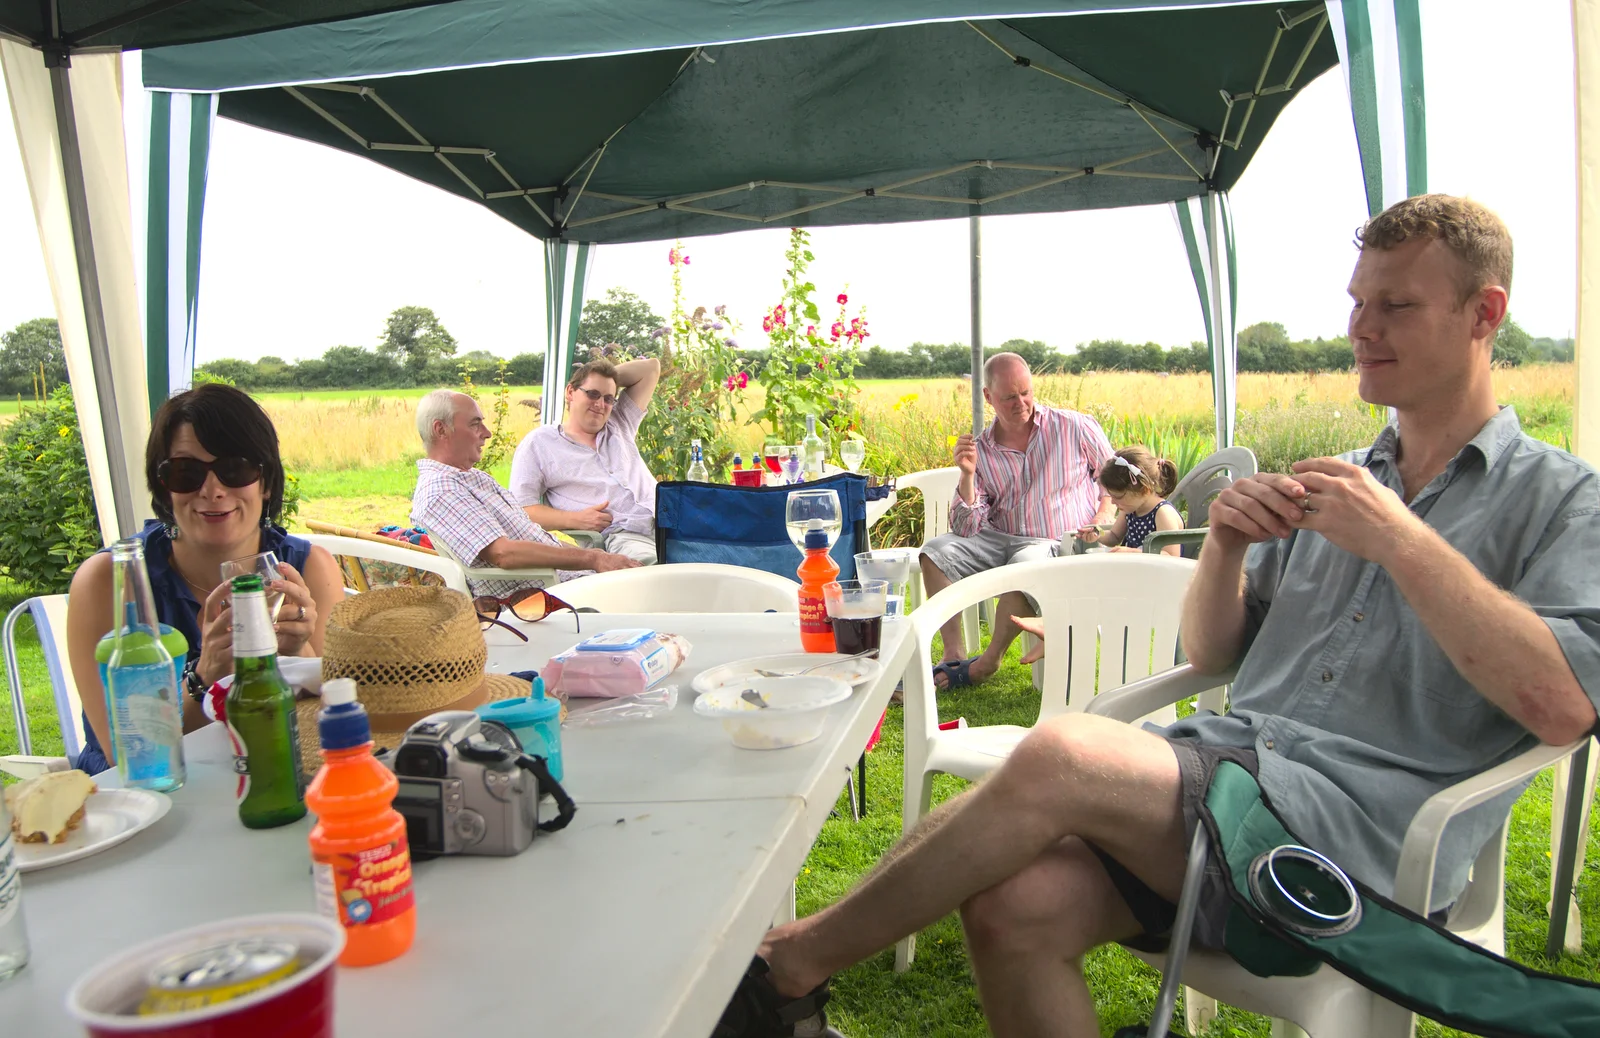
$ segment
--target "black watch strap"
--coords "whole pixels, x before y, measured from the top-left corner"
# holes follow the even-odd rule
[[[198,672],[198,658],[191,658],[186,663],[183,675],[184,691],[197,703],[202,703],[208,687]]]

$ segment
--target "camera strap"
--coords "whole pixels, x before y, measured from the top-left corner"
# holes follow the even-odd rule
[[[545,832],[553,832],[565,828],[573,818],[577,809],[576,805],[569,795],[549,771],[546,760],[542,755],[519,754],[517,761],[518,766],[534,775],[542,793],[549,793],[556,801],[558,813],[556,818],[538,824],[538,830]]]

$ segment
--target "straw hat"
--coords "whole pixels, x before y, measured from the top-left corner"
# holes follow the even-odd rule
[[[346,599],[329,612],[322,659],[322,681],[349,677],[357,683],[359,700],[368,712],[374,742],[380,747],[396,748],[411,724],[440,710],[471,710],[487,702],[530,695],[528,681],[484,672],[487,650],[476,613],[466,595],[446,588],[401,586],[368,591]],[[296,703],[302,763],[308,777],[321,766],[317,699]]]

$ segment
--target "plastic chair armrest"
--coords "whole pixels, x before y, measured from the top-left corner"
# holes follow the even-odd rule
[[[468,582],[495,580],[542,579],[553,585],[557,582],[556,571],[552,568],[531,568],[505,569],[493,567],[476,567],[464,569]]]
[[[1139,718],[1178,701],[1229,684],[1233,679],[1234,671],[1230,670],[1217,674],[1202,674],[1189,664],[1181,665],[1136,681],[1113,691],[1096,696],[1086,709],[1086,713],[1109,717],[1131,723]]]
[[[586,530],[564,530],[560,532],[574,540],[579,548],[604,548],[604,534],[596,531]]]
[[[1425,801],[1410,823],[1402,845],[1395,883],[1395,902],[1426,916],[1430,908],[1431,891],[1439,844],[1447,824],[1456,815],[1484,803],[1570,755],[1582,744],[1582,740],[1566,746],[1540,745],[1506,762],[1440,791]]]
[[[1184,545],[1198,545],[1203,543],[1208,532],[1208,528],[1189,528],[1176,530],[1157,531],[1147,536],[1141,548],[1145,553],[1158,553],[1164,548],[1173,544]]]

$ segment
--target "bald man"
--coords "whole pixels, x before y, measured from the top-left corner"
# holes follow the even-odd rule
[[[475,401],[462,393],[441,389],[427,395],[418,403],[417,428],[428,455],[418,461],[419,476],[412,503],[412,520],[468,565],[508,568],[555,567],[559,581],[589,573],[634,567],[640,563],[617,554],[564,545],[528,517],[509,492],[488,473],[475,467],[491,434]],[[498,579],[472,582],[473,595],[507,599],[542,586],[542,581]]]
[[[962,578],[1007,564],[1054,557],[1061,536],[1093,523],[1110,522],[1116,509],[1096,480],[1099,467],[1112,456],[1112,448],[1098,423],[1088,415],[1035,403],[1031,372],[1021,355],[1000,352],[984,364],[984,396],[995,412],[995,419],[980,435],[961,434],[953,455],[961,474],[950,514],[951,533],[936,538],[923,546],[920,562],[927,591],[931,595]],[[969,659],[961,628],[959,614],[943,627],[944,660],[933,672],[939,689],[981,683],[993,675],[1019,630],[1011,615],[1032,616],[1034,610],[1021,593],[1002,595],[989,648]]]

